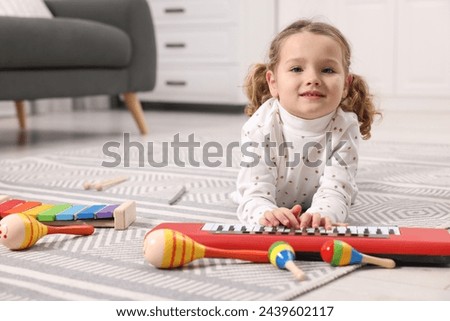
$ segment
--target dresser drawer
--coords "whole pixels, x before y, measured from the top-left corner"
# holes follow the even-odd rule
[[[221,104],[245,104],[247,100],[243,92],[243,83],[250,65],[263,60],[272,37],[275,33],[276,22],[275,17],[277,0],[147,0],[150,6],[154,24],[157,47],[157,82],[153,91],[138,94],[144,101],[157,102]]]
[[[149,2],[156,25],[161,24],[175,24],[194,23],[196,24],[208,22],[213,23],[235,23],[238,19],[238,13],[236,8],[239,7],[239,1],[219,0],[191,0],[187,1],[179,0],[170,1],[164,0],[150,0]]]
[[[181,30],[176,30],[172,28],[160,28],[157,34],[157,43],[160,62],[176,61],[191,62],[197,61],[200,62],[233,62],[237,60],[237,51],[230,49],[235,48],[238,40],[237,31],[233,26],[228,28],[212,28]]]
[[[173,65],[167,68],[161,67],[158,73],[157,82],[154,92],[148,93],[143,95],[143,99],[157,100],[161,97],[165,101],[181,102],[185,101],[210,102],[220,102],[225,103],[236,102],[236,100],[243,100],[243,96],[239,94],[241,91],[243,80],[239,78],[238,66],[208,67],[204,66],[194,67],[182,67],[178,68]]]

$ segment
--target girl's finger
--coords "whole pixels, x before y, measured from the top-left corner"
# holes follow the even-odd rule
[[[265,226],[269,226],[270,222],[263,216],[261,216],[258,222],[261,225]]]
[[[279,215],[278,219],[282,222],[284,226],[291,228],[291,227],[298,228],[299,228],[300,225],[297,216],[292,213],[292,211],[286,208],[281,208],[279,212],[280,217]]]
[[[332,225],[331,220],[329,217],[322,217],[321,223],[323,223],[320,225],[323,225],[325,229],[326,230],[330,230],[332,229]]]
[[[309,227],[312,219],[312,215],[309,213],[303,213],[300,217],[300,228],[304,228]]]
[[[276,211],[277,211],[276,209],[272,211],[266,211],[264,215],[264,216],[269,222],[269,226],[275,227],[280,225],[280,222],[276,216]]]
[[[321,221],[321,217],[320,213],[316,213],[312,214],[312,219],[311,226],[314,228],[318,228],[320,225]]]
[[[285,226],[289,226],[290,222],[289,218],[288,217],[287,212],[289,212],[290,211],[284,208],[279,208],[274,210],[273,209],[273,213],[276,218],[281,224]]]

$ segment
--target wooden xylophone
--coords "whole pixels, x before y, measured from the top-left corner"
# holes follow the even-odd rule
[[[74,205],[66,203],[62,204],[48,204],[37,201],[27,201],[19,199],[14,199],[6,195],[0,195],[0,219],[8,215],[16,213],[21,213],[35,217],[38,221],[47,225],[69,225],[85,223],[98,227],[112,227],[115,229],[125,229],[136,220],[136,206],[134,201],[127,201],[121,204],[108,205],[104,204],[94,205]]]
[[[394,259],[399,264],[413,265],[420,264],[450,264],[450,235],[448,230],[444,229],[403,227],[391,226],[358,226],[336,227],[331,230],[307,228],[299,230],[295,230],[284,227],[269,227],[234,224],[194,223],[161,223],[153,229],[172,229],[185,234],[202,245],[225,249],[262,250],[267,251],[272,244],[277,241],[283,241],[289,243],[295,250],[297,260],[321,260],[320,249],[325,242],[331,239],[336,239],[346,242],[360,252],[370,255]]]

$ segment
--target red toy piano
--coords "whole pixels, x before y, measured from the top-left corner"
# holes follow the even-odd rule
[[[320,255],[321,246],[330,239],[338,239],[346,242],[358,251],[365,254],[394,259],[398,265],[425,265],[434,264],[441,265],[450,264],[450,235],[449,230],[443,229],[388,226],[345,226],[336,227],[331,230],[309,228],[298,230],[291,229],[284,227],[270,227],[233,224],[203,223],[163,223],[155,227],[155,229],[165,228],[175,230],[187,235],[196,241],[207,246],[225,249],[267,250],[275,241],[286,241],[295,249],[297,260],[321,260]]]

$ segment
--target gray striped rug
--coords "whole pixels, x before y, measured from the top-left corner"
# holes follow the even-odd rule
[[[76,147],[33,157],[0,160],[0,193],[23,199],[53,203],[92,204],[114,204],[129,200],[137,201],[138,220],[128,230],[97,229],[94,235],[86,237],[59,235],[49,235],[43,238],[31,249],[24,251],[12,251],[0,246],[0,300],[287,300],[295,298],[354,270],[360,266],[334,268],[323,262],[295,262],[309,275],[306,282],[296,282],[287,271],[279,270],[269,264],[255,264],[237,260],[201,259],[177,270],[158,270],[145,263],[142,254],[143,235],[154,226],[162,222],[211,222],[236,223],[235,206],[228,197],[234,188],[238,158],[233,156],[230,167],[209,168],[205,166],[183,168],[172,164],[164,168],[138,167],[138,155],[132,155],[129,167],[106,168],[100,165],[106,159],[102,152],[102,142],[88,147]],[[360,192],[350,220],[352,224],[448,227],[450,220],[450,146],[427,146],[426,152],[434,157],[426,157],[425,153],[414,155],[418,148],[414,145],[376,144],[367,143],[362,151],[361,164],[358,176]],[[123,175],[129,176],[128,181],[102,192],[83,190],[82,183],[87,179],[105,179]],[[173,206],[168,201],[183,184],[188,191]],[[180,159],[188,160],[187,153],[181,153]],[[201,153],[196,151],[196,156],[201,157]]]

